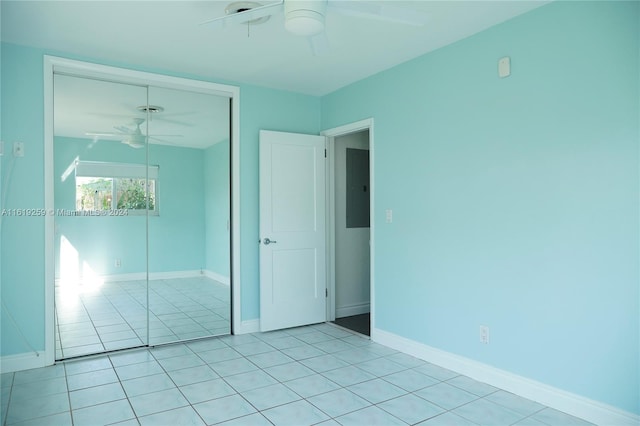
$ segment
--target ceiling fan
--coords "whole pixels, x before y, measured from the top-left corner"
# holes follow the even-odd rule
[[[135,148],[142,148],[146,145],[147,139],[154,139],[163,142],[168,143],[168,141],[158,138],[158,136],[167,137],[182,137],[182,135],[145,135],[140,128],[141,124],[145,122],[145,118],[133,118],[132,123],[135,127],[123,126],[113,126],[119,132],[86,132],[86,136],[92,136],[96,139],[103,138],[117,138],[123,143]]]
[[[229,4],[225,10],[226,15],[206,21],[200,24],[216,28],[236,24],[258,25],[264,23],[273,15],[283,12],[285,19],[285,29],[294,35],[308,37],[313,53],[317,56],[324,53],[329,49],[325,31],[325,18],[328,10],[333,10],[341,14],[361,18],[379,20],[415,26],[423,26],[426,22],[426,15],[416,10],[399,6],[391,5],[391,1],[304,0],[280,0],[280,1],[264,5],[253,1],[237,1]]]

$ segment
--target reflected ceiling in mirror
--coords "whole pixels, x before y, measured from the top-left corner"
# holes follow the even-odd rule
[[[115,140],[113,141],[139,140],[139,135],[150,134],[149,143],[204,149],[215,144],[229,139],[229,98],[181,90],[153,87],[149,87],[148,100],[140,96],[139,90],[133,90],[131,85],[63,75],[56,75],[55,88],[55,104],[54,135],[85,139]]]

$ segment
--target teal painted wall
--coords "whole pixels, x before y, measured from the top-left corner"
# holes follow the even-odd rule
[[[241,226],[242,296],[242,320],[259,319],[259,240],[259,161],[259,133],[260,129],[300,133],[318,134],[320,130],[320,99],[304,95],[286,92],[276,92],[272,90],[253,86],[249,87],[242,86],[240,97],[251,101],[241,103],[241,144],[240,148],[241,170],[241,201],[240,222]]]
[[[369,117],[375,119],[375,319],[377,328],[630,411],[640,414],[639,217],[639,2],[558,2],[538,9],[469,38],[349,86],[322,98],[322,128],[329,128]],[[511,56],[512,76],[499,80],[497,73],[498,58]],[[479,344],[479,325],[490,326],[491,344]],[[384,209],[393,209],[394,223],[385,223]]]
[[[149,216],[149,272],[162,272],[205,269],[205,188],[204,153],[203,149],[187,148],[179,148],[163,145],[151,145],[149,149],[149,165],[159,165],[160,180],[159,185],[159,216]]]
[[[638,141],[640,109],[638,105],[639,7],[637,2],[560,2],[545,6],[469,38],[320,98],[256,87],[241,85],[241,138],[240,143],[242,319],[259,318],[258,255],[258,130],[265,129],[310,133],[370,117],[375,117],[375,234],[376,327],[639,414],[639,356]],[[25,142],[27,156],[16,161],[7,207],[43,207],[43,160],[42,55],[46,53],[88,60],[63,54],[4,44],[2,48],[2,140]],[[2,228],[2,297],[31,343],[38,349],[44,348],[43,220],[35,218],[4,218]],[[2,313],[2,356],[28,350]],[[497,59],[509,54],[514,74],[503,80],[497,78]],[[479,344],[479,324],[491,327],[491,345]],[[384,224],[384,209],[394,209],[394,224]],[[6,170],[10,156],[2,157],[2,170]]]
[[[231,218],[230,213],[230,144],[228,140],[216,144],[204,150],[205,214],[205,250],[206,256],[205,265],[206,269],[219,275],[226,277],[230,277],[230,230],[226,225]]]
[[[240,181],[241,203],[240,209],[242,281],[242,320],[259,318],[258,255],[258,137],[260,128],[307,133],[318,133],[320,129],[320,98],[241,84],[237,84],[240,88],[241,123],[240,128]],[[127,66],[121,63],[106,63],[98,58],[88,58],[3,43],[1,47],[2,63],[1,83],[2,89],[2,127],[0,136],[7,142],[21,141],[25,143],[26,157],[16,160],[12,176],[6,208],[44,208],[44,161],[43,138],[44,131],[43,84],[43,55],[47,54],[115,66]],[[44,220],[40,218],[5,218],[2,223],[1,272],[0,295],[26,338],[35,349],[44,350]],[[6,356],[30,351],[2,309],[0,355]],[[128,66],[133,69],[163,74],[162,70]],[[203,77],[184,74],[166,73],[174,76],[207,80]],[[5,170],[12,156],[2,156],[2,169]],[[236,84],[228,81],[210,80],[226,84]],[[159,259],[158,265],[166,258],[150,256]]]
[[[159,215],[149,217],[149,273],[201,270],[205,263],[205,217],[204,166],[203,151],[199,149],[154,145],[149,148],[149,164],[159,166],[159,176],[157,192]],[[65,237],[76,250],[81,260],[99,275],[145,273],[147,269],[146,216],[110,217],[65,217],[57,215],[55,220],[56,226],[56,278],[60,277],[58,273],[60,238]],[[146,150],[137,150],[113,141],[101,140],[94,144],[89,140],[55,137],[54,142],[54,197],[56,209],[75,210],[75,182],[73,174],[64,181],[60,178],[77,157],[80,161],[99,161],[140,164],[146,164]],[[121,267],[115,268],[115,258],[121,259]]]
[[[2,88],[2,125],[0,136],[9,146],[16,141],[22,141],[25,146],[25,157],[13,160],[12,154],[0,157],[3,173],[12,170],[3,208],[43,208],[44,155],[43,150],[43,98],[42,55],[37,55],[31,50],[2,44],[2,70],[0,84]],[[37,217],[6,217],[2,217],[2,244],[0,250],[0,257],[2,264],[1,294],[2,300],[0,349],[3,355],[28,352],[33,348],[39,350],[44,349],[44,249],[43,245],[44,219]],[[6,312],[5,306],[20,327],[27,342],[25,343]]]
[[[87,273],[81,269],[89,268],[98,275],[105,275],[146,272],[146,216],[114,217],[69,217],[55,215],[55,273],[57,279],[61,278],[60,270],[64,271],[62,278],[67,279],[69,273]],[[98,161],[141,164],[146,164],[146,154],[144,149],[135,150],[115,141],[99,140],[94,144],[91,140],[60,137],[54,137],[54,206],[56,210],[75,211],[75,177],[72,171],[65,180],[65,175],[76,159],[83,161]],[[122,268],[115,268],[115,258],[122,259]],[[61,259],[61,240],[69,242],[63,250]],[[79,264],[76,269],[76,258]]]

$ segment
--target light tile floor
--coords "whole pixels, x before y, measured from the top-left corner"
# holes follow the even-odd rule
[[[2,425],[168,425],[345,425],[552,425],[561,426],[590,424],[582,420],[372,342],[365,338],[329,323],[272,332],[212,338],[146,349],[140,349],[59,363],[49,367],[1,375]]]
[[[145,345],[147,341],[147,281],[122,281],[118,282],[107,282],[99,286],[63,285],[56,286],[56,359],[61,359]],[[230,333],[230,288],[207,277],[189,278],[153,280],[149,281],[149,341],[150,345]]]

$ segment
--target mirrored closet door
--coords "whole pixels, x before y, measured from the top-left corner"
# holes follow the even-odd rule
[[[230,184],[229,99],[205,94],[150,86],[149,91],[148,126],[150,142],[148,146],[150,186],[158,193],[153,198],[154,208],[149,210],[149,337],[150,345],[230,333]]]
[[[55,74],[54,82],[55,312],[56,360],[65,358],[230,333],[229,144],[229,100],[211,95],[59,74]]]

